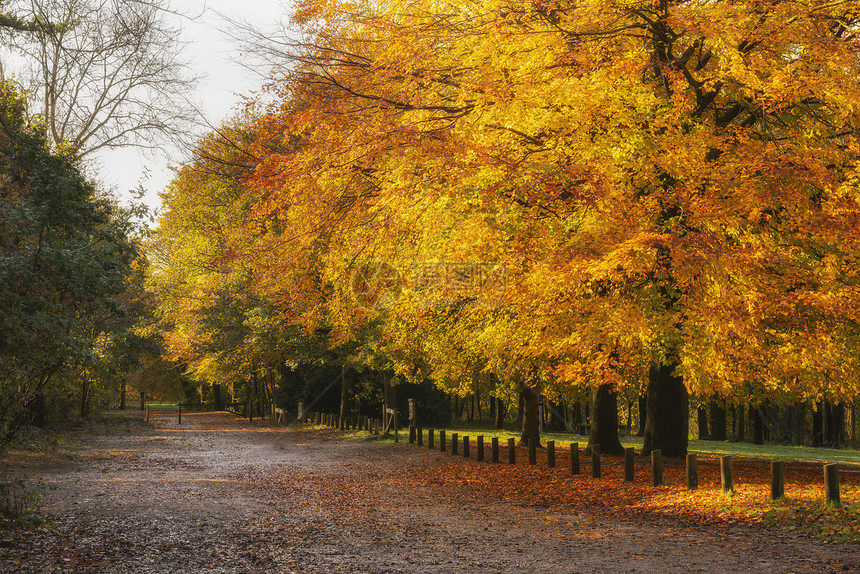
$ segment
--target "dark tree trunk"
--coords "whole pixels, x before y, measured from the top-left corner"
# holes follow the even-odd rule
[[[824,429],[824,411],[826,403],[822,401],[817,409],[813,413],[813,417],[812,445],[816,447],[822,446],[825,442]]]
[[[845,408],[843,404],[829,404],[830,408],[828,412],[828,421],[827,438],[829,444],[838,445],[842,442],[844,431]]]
[[[521,391],[519,395],[518,406],[518,420],[523,421],[525,416],[524,412],[525,406],[523,393]]]
[[[795,445],[799,445],[803,443],[804,425],[805,418],[806,404],[801,402],[797,402],[792,409],[791,434],[791,443]]]
[[[501,399],[497,398],[495,400],[496,404],[495,419],[495,427],[498,429],[502,429],[504,424],[505,412],[505,404]]]
[[[40,428],[44,428],[46,423],[46,403],[44,394],[40,391],[35,395],[30,404],[29,407],[32,419],[32,424]]]
[[[710,402],[709,407],[710,439],[724,442],[727,438],[727,416],[726,409],[720,403],[718,397],[713,397]]]
[[[620,442],[618,432],[617,397],[615,390],[608,384],[602,384],[593,392],[593,412],[588,446],[599,444],[601,454],[623,454],[624,450]]]
[[[647,417],[647,395],[638,397],[638,400],[639,428],[637,432],[637,436],[644,437]]]
[[[547,403],[548,407],[549,425],[549,429],[553,431],[564,431],[567,427],[567,422],[564,417],[563,412],[563,407],[559,404],[549,401]]]
[[[736,404],[736,440],[740,442],[745,441],[746,433],[746,426],[745,407],[742,403]]]
[[[220,384],[213,384],[212,387],[215,405],[215,410],[219,411],[223,410],[224,406],[223,399],[221,391],[221,387]]]
[[[354,406],[354,393],[352,375],[352,371],[342,366],[340,412],[340,416],[345,418],[350,416],[353,414]],[[391,408],[395,408],[395,405],[387,403]],[[387,385],[388,380],[386,376],[385,380]]]
[[[682,457],[687,455],[689,424],[689,398],[682,377],[673,374],[677,363],[674,361],[669,364],[652,364],[649,373],[647,415],[644,439],[643,454],[648,455],[654,450],[660,449],[664,457]]]
[[[522,430],[520,442],[520,446],[528,446],[530,440],[534,440],[536,444],[539,444],[540,436],[540,423],[539,408],[540,396],[536,390],[528,386],[523,386],[520,395],[523,413],[522,422]]]
[[[82,418],[87,416],[89,413],[89,391],[90,387],[87,381],[82,377],[81,384],[81,392],[80,411],[80,415]]]
[[[751,406],[750,410],[752,418],[753,428],[753,443],[760,445],[765,443],[764,426],[763,419],[760,408],[756,408]]]
[[[490,418],[494,420],[495,419],[496,411],[496,401],[497,401],[496,397],[490,396],[489,403],[489,412]]]
[[[120,391],[120,399],[119,410],[126,410],[126,382],[124,377],[121,382]]]
[[[708,423],[707,410],[703,407],[698,407],[697,410],[698,435],[700,440],[705,440],[710,438],[710,435],[708,431]]]

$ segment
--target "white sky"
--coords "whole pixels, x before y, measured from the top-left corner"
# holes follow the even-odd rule
[[[261,78],[234,62],[238,55],[221,31],[225,24],[219,13],[232,19],[247,22],[259,28],[267,29],[286,19],[287,0],[172,0],[173,8],[197,20],[182,19],[181,24],[186,42],[185,54],[195,71],[206,76],[192,98],[204,113],[209,124],[217,125],[240,109],[242,95],[248,95],[260,87]],[[100,154],[96,168],[99,180],[107,187],[115,190],[120,199],[130,198],[130,191],[142,184],[146,191],[145,201],[152,209],[161,205],[158,195],[173,177],[169,165],[179,165],[185,159],[183,151],[177,150],[154,157],[143,157],[135,149],[120,149]]]

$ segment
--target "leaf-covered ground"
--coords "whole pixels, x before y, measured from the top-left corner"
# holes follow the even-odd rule
[[[110,433],[72,437],[55,453],[15,453],[5,464],[45,484],[44,501],[52,520],[48,528],[0,531],[0,572],[41,573],[110,573],[397,572],[434,573],[563,572],[762,572],[854,572],[860,570],[859,546],[816,541],[793,532],[770,528],[731,508],[759,495],[742,490],[729,501],[710,495],[708,463],[702,464],[702,489],[693,496],[672,484],[678,477],[672,464],[665,469],[668,486],[655,490],[649,486],[644,465],[633,485],[623,485],[614,460],[605,460],[603,478],[571,477],[560,453],[558,467],[479,463],[424,448],[366,440],[345,440],[337,431],[276,428],[239,421],[225,414],[189,414],[180,428],[173,417],[159,420],[155,428],[129,426]],[[690,495],[722,511],[691,510]],[[745,471],[739,466],[735,473],[739,484]]]

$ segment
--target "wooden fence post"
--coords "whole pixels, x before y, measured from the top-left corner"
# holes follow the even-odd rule
[[[491,460],[494,464],[499,462],[499,441],[498,437],[492,437],[491,442]]]
[[[434,446],[435,438],[435,429],[431,428],[432,429],[428,429],[428,449],[433,450],[435,445]]]
[[[659,448],[651,451],[652,480],[652,486],[659,486],[663,484],[663,475],[662,452]]]
[[[549,468],[555,468],[556,464],[555,455],[555,440],[547,440],[547,464]]]
[[[783,461],[771,461],[770,466],[771,498],[773,501],[784,497],[784,470],[785,466]]]
[[[417,428],[417,444],[419,447],[423,446],[424,442],[423,437],[423,430],[420,426],[418,427]]]
[[[840,506],[839,470],[839,465],[836,463],[830,463],[823,466],[825,486],[825,499],[827,504],[831,504],[835,506]]]
[[[484,436],[479,434],[476,438],[477,444],[477,458],[478,462],[484,462]]]
[[[593,443],[590,448],[591,448],[592,468],[592,478],[601,478],[601,466],[600,445],[597,443]]]
[[[537,439],[533,438],[529,439],[528,447],[529,465],[536,465],[536,449]]]
[[[576,475],[580,474],[580,461],[579,444],[575,442],[570,444],[571,475]]]
[[[624,465],[625,463],[624,480],[626,482],[634,482],[634,462],[635,452],[634,447],[625,448],[625,452]]]
[[[720,456],[720,462],[721,480],[722,492],[725,494],[734,494],[732,467],[732,457],[728,455],[726,456]]]
[[[516,460],[515,439],[510,437],[507,442],[508,442],[508,458],[509,464],[514,465],[516,464]]]
[[[463,436],[463,457],[465,458],[469,458],[470,456],[470,437],[468,436]]]
[[[457,455],[459,447],[459,437],[458,433],[451,433],[451,455]]]
[[[444,430],[440,430],[439,433],[439,440],[440,452],[445,452],[446,450],[446,431]]]
[[[178,424],[180,424],[181,426],[182,420],[182,402],[178,403]]]
[[[686,458],[686,467],[687,489],[690,490],[696,490],[698,486],[697,457],[696,453],[689,453]]]

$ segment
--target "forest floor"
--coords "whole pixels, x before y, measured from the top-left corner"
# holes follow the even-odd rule
[[[44,528],[0,530],[0,573],[254,573],[259,572],[418,573],[661,573],[688,572],[813,573],[860,572],[860,545],[817,542],[794,533],[728,519],[703,520],[691,514],[649,511],[631,512],[590,495],[577,498],[577,488],[612,496],[618,481],[611,471],[600,479],[572,476],[561,460],[556,469],[488,464],[418,447],[370,440],[345,440],[336,430],[275,427],[240,420],[229,414],[185,413],[180,427],[174,415],[155,420],[154,427],[132,417],[99,432],[81,432],[67,438],[56,451],[30,454],[13,453],[4,463],[7,473],[20,473],[44,485],[42,501],[51,521]],[[537,482],[552,484],[555,491],[573,493],[572,498],[547,496]],[[630,487],[641,488],[644,476]]]

